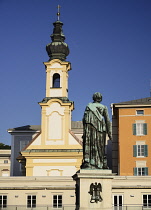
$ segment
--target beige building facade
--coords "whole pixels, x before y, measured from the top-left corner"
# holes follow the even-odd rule
[[[11,150],[7,150],[1,149],[0,152],[0,176],[10,176],[10,166],[11,160],[10,162],[11,154]]]
[[[60,176],[54,177],[53,176],[49,177],[0,177],[0,197],[1,207],[8,210],[14,210],[35,209],[40,210],[65,209],[71,210],[80,209],[92,209],[125,210],[135,210],[150,209],[151,205],[151,177],[149,176],[144,179],[144,177],[124,176],[105,175],[101,174],[97,175],[94,179],[90,179],[91,175],[87,173],[83,183],[83,191],[81,192],[83,199],[80,206],[77,202],[78,199],[76,197],[78,193],[75,191],[76,187],[76,181],[71,177]],[[102,198],[102,202],[94,203],[90,203],[91,197],[88,183],[94,182],[95,181],[102,184],[102,190],[101,194]],[[85,176],[83,172],[81,176]]]

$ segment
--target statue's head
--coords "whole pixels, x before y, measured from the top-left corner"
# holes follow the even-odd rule
[[[102,97],[101,93],[97,92],[93,94],[93,98],[94,102],[101,102],[102,101]]]

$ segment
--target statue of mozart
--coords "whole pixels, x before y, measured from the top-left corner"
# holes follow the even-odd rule
[[[107,107],[99,103],[102,101],[102,95],[98,92],[97,92],[93,94],[93,102],[88,104],[86,107],[83,118],[83,162],[81,166],[81,169],[107,169],[107,160],[105,154],[105,152],[106,134],[108,134],[109,139],[111,139],[111,125],[108,113]]]

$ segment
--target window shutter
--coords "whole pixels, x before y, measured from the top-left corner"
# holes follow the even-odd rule
[[[143,134],[146,135],[147,135],[147,123],[144,123],[143,126]]]
[[[144,156],[147,157],[148,157],[148,145],[144,145]]]
[[[137,145],[133,145],[133,157],[136,157],[137,155]]]
[[[145,169],[145,175],[148,175],[148,167],[143,168]]]
[[[134,176],[137,176],[137,168],[135,166],[134,171]]]
[[[133,135],[136,135],[136,124],[133,124]]]

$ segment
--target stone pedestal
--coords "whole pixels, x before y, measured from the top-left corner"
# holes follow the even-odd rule
[[[111,170],[98,170],[84,169],[80,169],[73,177],[73,178],[76,182],[76,210],[90,210],[95,209],[108,210],[112,210],[112,183],[113,175]],[[103,200],[100,202],[95,203],[97,202],[92,203],[91,200],[90,189],[90,185],[93,183],[100,183],[102,187],[102,192],[100,192],[100,194]]]

